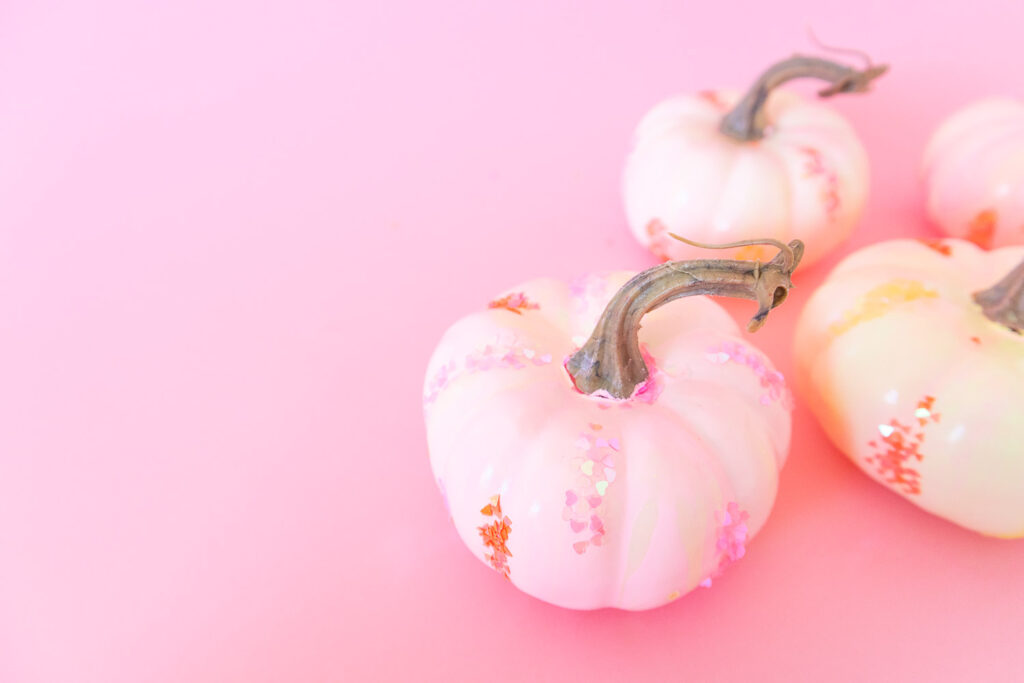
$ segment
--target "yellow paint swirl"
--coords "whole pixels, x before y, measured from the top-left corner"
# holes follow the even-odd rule
[[[829,328],[831,336],[841,335],[862,322],[878,318],[884,315],[897,305],[924,298],[938,298],[938,292],[927,288],[919,281],[895,279],[878,286],[865,293],[855,307],[844,312],[842,320],[832,324]]]

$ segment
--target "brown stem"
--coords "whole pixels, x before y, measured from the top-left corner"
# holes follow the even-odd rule
[[[747,330],[756,331],[763,324],[770,310],[784,301],[792,284],[791,277],[803,253],[804,244],[795,239],[786,246],[773,240],[760,242],[778,245],[781,251],[768,263],[734,260],[701,260],[668,262],[639,273],[623,286],[608,304],[588,341],[568,360],[566,367],[578,389],[587,394],[602,392],[619,399],[629,398],[649,374],[639,346],[638,334],[642,317],[647,313],[675,299],[697,295],[714,295],[756,300],[760,307],[748,324]]]
[[[1011,330],[1018,333],[1024,330],[1024,260],[1001,280],[990,288],[974,293],[973,297],[975,302],[981,306],[983,314],[992,321],[1002,324]]]
[[[774,65],[762,74],[735,107],[723,117],[720,126],[721,133],[740,141],[753,141],[763,138],[767,122],[764,111],[764,106],[771,91],[788,81],[801,78],[814,78],[826,81],[832,84],[817,93],[822,97],[828,97],[840,93],[866,92],[870,83],[888,70],[888,65],[869,65],[862,71],[825,59],[797,55]]]

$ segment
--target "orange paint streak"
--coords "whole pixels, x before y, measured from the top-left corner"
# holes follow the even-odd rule
[[[945,256],[950,257],[952,253],[951,247],[940,239],[922,239],[917,240],[924,245]]]
[[[988,209],[980,212],[974,217],[968,227],[967,239],[984,249],[991,249],[998,218],[997,213],[994,209]]]

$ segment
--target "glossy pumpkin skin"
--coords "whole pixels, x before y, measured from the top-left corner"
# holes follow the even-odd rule
[[[533,280],[496,299],[488,309],[469,315],[448,329],[428,365],[424,402],[431,464],[457,531],[471,551],[526,593],[559,606],[580,609],[611,607],[636,610],[658,607],[711,580],[744,554],[746,542],[764,525],[775,498],[779,473],[789,448],[791,399],[781,377],[762,354],[741,339],[737,326],[720,306],[703,296],[674,301],[644,317],[640,338],[653,375],[630,399],[597,398],[577,392],[563,363],[586,339],[611,296],[632,273],[583,277],[571,285],[550,279]]]
[[[1010,99],[987,99],[970,105],[956,112],[941,124],[931,138],[925,152],[923,166],[927,195],[927,210],[930,218],[948,235],[970,240],[985,248],[1024,244],[1024,102]]]
[[[636,239],[660,258],[676,260],[700,257],[700,250],[672,239],[665,234],[670,231],[699,242],[720,243],[767,237],[787,242],[795,237],[805,241],[804,265],[814,262],[847,239],[859,219],[868,194],[869,174],[866,152],[845,118],[828,108],[790,92],[776,90],[769,97],[765,111],[771,125],[761,141],[739,142],[718,131],[721,119],[739,99],[738,91],[714,91],[671,98],[654,107],[639,124],[624,174],[623,189],[627,220]],[[723,258],[768,260],[770,248],[745,247],[722,252]]]
[[[839,264],[807,303],[795,333],[798,389],[834,444],[866,474],[922,508],[965,527],[994,537],[1024,536],[1024,381],[1024,337],[986,318],[971,293],[990,287],[1024,258],[1024,246],[986,252],[966,241],[950,239],[928,243],[912,240],[888,241],[857,251]]]

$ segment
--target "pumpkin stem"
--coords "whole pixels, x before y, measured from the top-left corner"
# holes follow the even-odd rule
[[[1024,332],[1024,260],[1002,279],[991,287],[973,294],[974,301],[980,305],[985,316],[994,322],[1000,323],[1016,333]]]
[[[739,141],[747,142],[762,139],[768,124],[764,110],[767,99],[771,91],[788,81],[801,78],[814,78],[826,81],[831,84],[818,92],[820,98],[842,93],[866,92],[871,82],[888,71],[888,66],[868,64],[862,71],[842,64],[821,58],[796,55],[773,65],[760,76],[737,104],[723,118],[719,128],[722,133]]]
[[[755,240],[760,244],[771,244],[781,249],[769,263],[740,260],[712,259],[667,262],[639,273],[626,283],[609,302],[589,339],[567,362],[565,367],[579,390],[587,394],[603,392],[617,399],[628,399],[649,376],[639,345],[638,335],[642,316],[673,300],[693,295],[713,295],[755,300],[760,307],[747,326],[748,331],[754,332],[762,326],[770,310],[784,301],[792,285],[791,276],[803,255],[804,245],[799,239],[785,245],[773,240]],[[724,248],[729,245],[704,245],[710,248]]]

